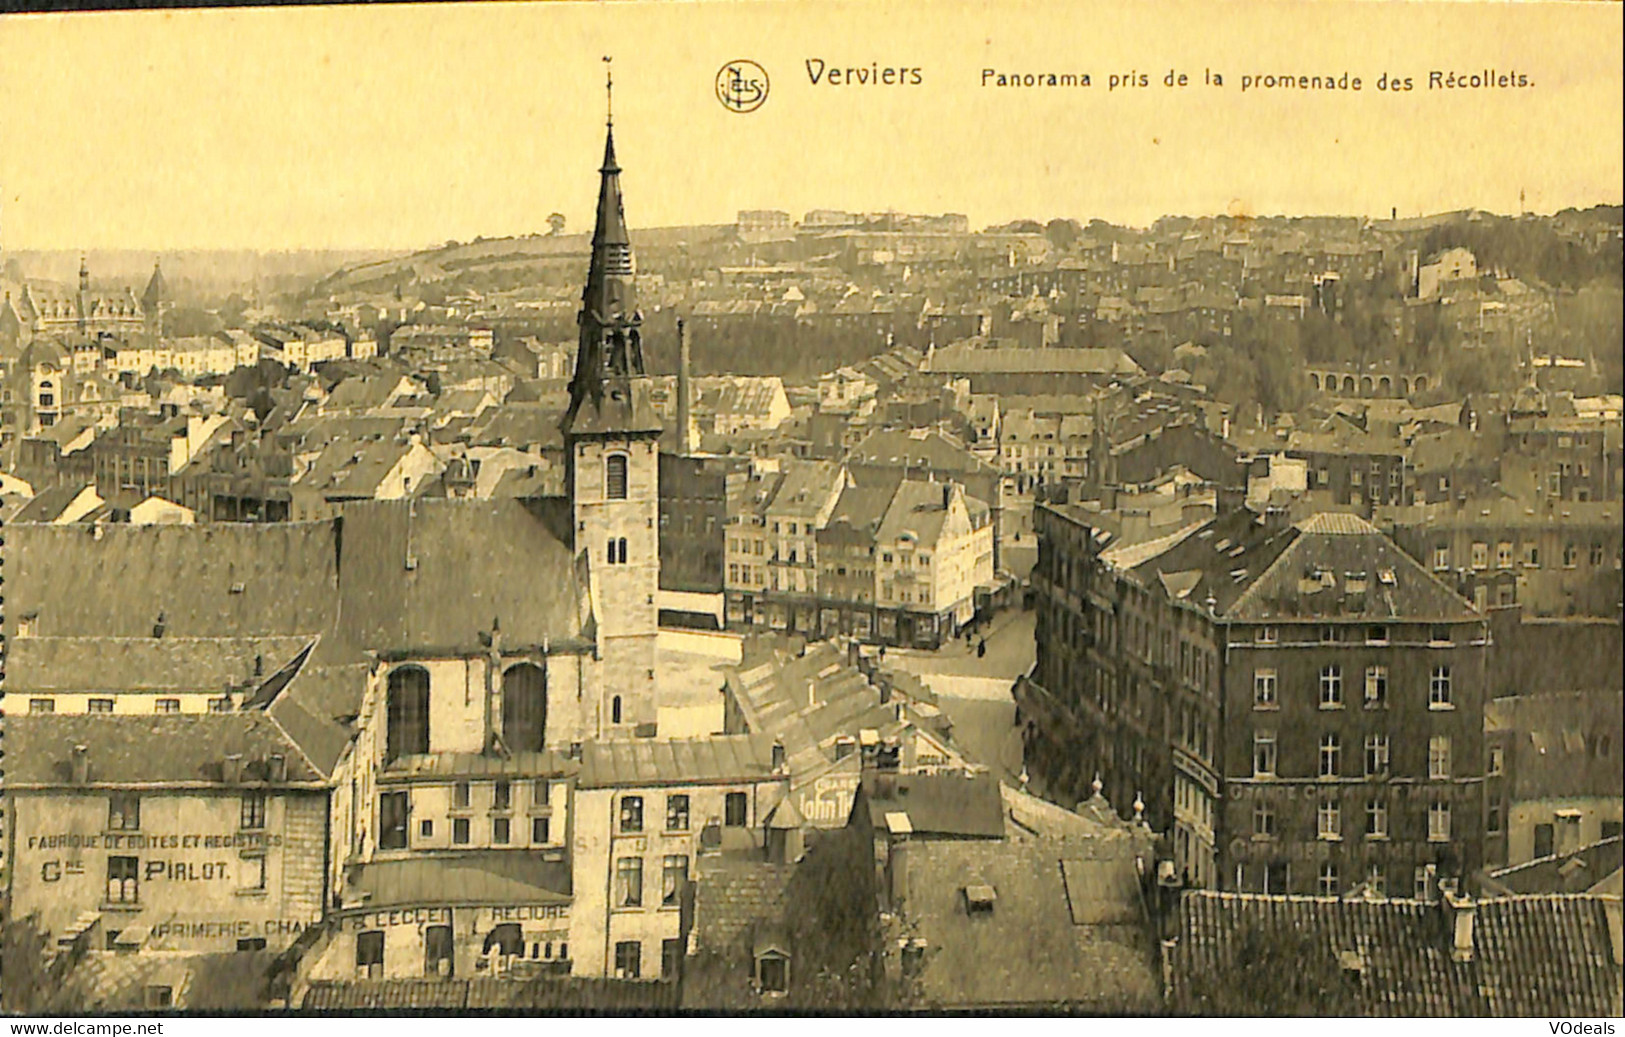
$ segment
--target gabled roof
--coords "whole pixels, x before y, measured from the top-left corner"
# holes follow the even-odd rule
[[[246,782],[267,781],[266,759],[276,753],[286,758],[287,783],[310,783],[326,779],[284,729],[262,711],[142,716],[110,715],[9,715],[5,716],[6,780],[8,789],[71,787],[71,755],[76,744],[88,748],[89,785],[101,786],[131,783],[181,785],[220,783],[225,758],[235,753],[243,758]]]
[[[1625,863],[1625,837],[1616,835],[1565,853],[1539,858],[1514,866],[1491,871],[1484,879],[1486,889],[1499,894],[1546,894],[1576,892],[1601,892],[1600,885],[1613,877],[1617,896],[1619,874]]]
[[[9,643],[6,690],[13,692],[102,692],[133,693],[220,692],[242,689],[268,677],[310,643],[311,637],[269,636],[265,637],[27,637]]]
[[[467,501],[426,499],[415,501],[368,501],[345,507],[343,518],[343,567],[340,590],[344,634],[355,648],[379,651],[473,647],[499,623],[504,644],[522,646],[557,645],[583,635],[581,588],[572,551],[560,537],[545,507],[517,500]]]
[[[998,781],[989,774],[967,775],[951,774],[898,774],[893,794],[884,795],[872,784],[861,789],[853,810],[866,809],[874,830],[886,831],[886,814],[906,812],[915,837],[1002,839],[1005,835],[1004,805]]]
[[[1452,934],[1441,905],[1412,900],[1346,899],[1186,891],[1178,908],[1178,942],[1169,953],[1175,1011],[1193,976],[1216,973],[1238,965],[1231,956],[1247,929],[1305,934],[1326,944],[1333,953],[1354,952],[1363,964],[1354,999],[1343,1010],[1353,1016],[1609,1016],[1621,1013],[1621,967],[1611,943],[1604,899],[1592,896],[1512,896],[1477,901],[1471,962],[1452,961]]]
[[[1160,1009],[1161,979],[1155,963],[1155,947],[1140,898],[1139,879],[1132,850],[1126,841],[1056,843],[1044,840],[1030,842],[925,840],[910,843],[905,914],[926,946],[918,982],[922,999],[931,1009],[1046,1007],[1111,1014],[1146,1014]],[[992,890],[991,910],[969,912],[967,887]]]

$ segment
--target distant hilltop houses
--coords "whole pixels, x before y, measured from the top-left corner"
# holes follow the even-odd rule
[[[1164,218],[1144,230],[1061,218],[973,230],[962,214],[742,211],[733,225],[638,230],[627,221],[613,128],[606,130],[591,234],[495,238],[363,262],[265,300],[178,298],[157,264],[144,287],[107,291],[82,268],[77,292],[9,276],[0,310],[0,518],[6,523],[4,880],[8,945],[39,948],[6,991],[32,1011],[376,1010],[978,1012],[1604,1016],[1621,1010],[1621,507],[1625,497],[1617,207],[1542,216]]]

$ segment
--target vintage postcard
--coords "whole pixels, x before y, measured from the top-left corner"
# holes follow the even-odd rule
[[[0,501],[4,652],[0,731],[0,1008],[48,1020],[133,1016],[131,1037],[225,1013],[354,1028],[354,1014],[1022,1014],[1124,1017],[1538,1017],[1586,1034],[1622,1012],[1624,329],[1621,3],[952,0],[936,3],[697,0],[178,9],[0,14]]]

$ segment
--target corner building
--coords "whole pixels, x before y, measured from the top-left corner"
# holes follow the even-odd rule
[[[1142,795],[1152,824],[1172,831],[1176,866],[1190,885],[1247,892],[1341,895],[1361,885],[1384,895],[1436,898],[1440,881],[1468,876],[1482,863],[1484,836],[1484,714],[1489,627],[1486,618],[1369,524],[1353,515],[1317,515],[1295,525],[1240,510],[1149,543],[1116,548],[1101,544],[1080,514],[1048,505],[1040,509],[1041,550],[1033,584],[1038,593],[1038,663],[1018,692],[1029,768],[1055,792],[1070,791],[1098,773],[1120,802]]]

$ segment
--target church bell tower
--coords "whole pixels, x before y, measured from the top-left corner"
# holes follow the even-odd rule
[[[603,737],[653,733],[657,715],[655,686],[659,569],[658,441],[662,431],[645,368],[641,336],[642,317],[636,306],[633,257],[624,214],[611,111],[607,124],[591,260],[578,318],[579,339],[568,407],[561,424],[566,447],[566,478],[574,522],[575,552],[587,556],[601,658],[598,730]]]

